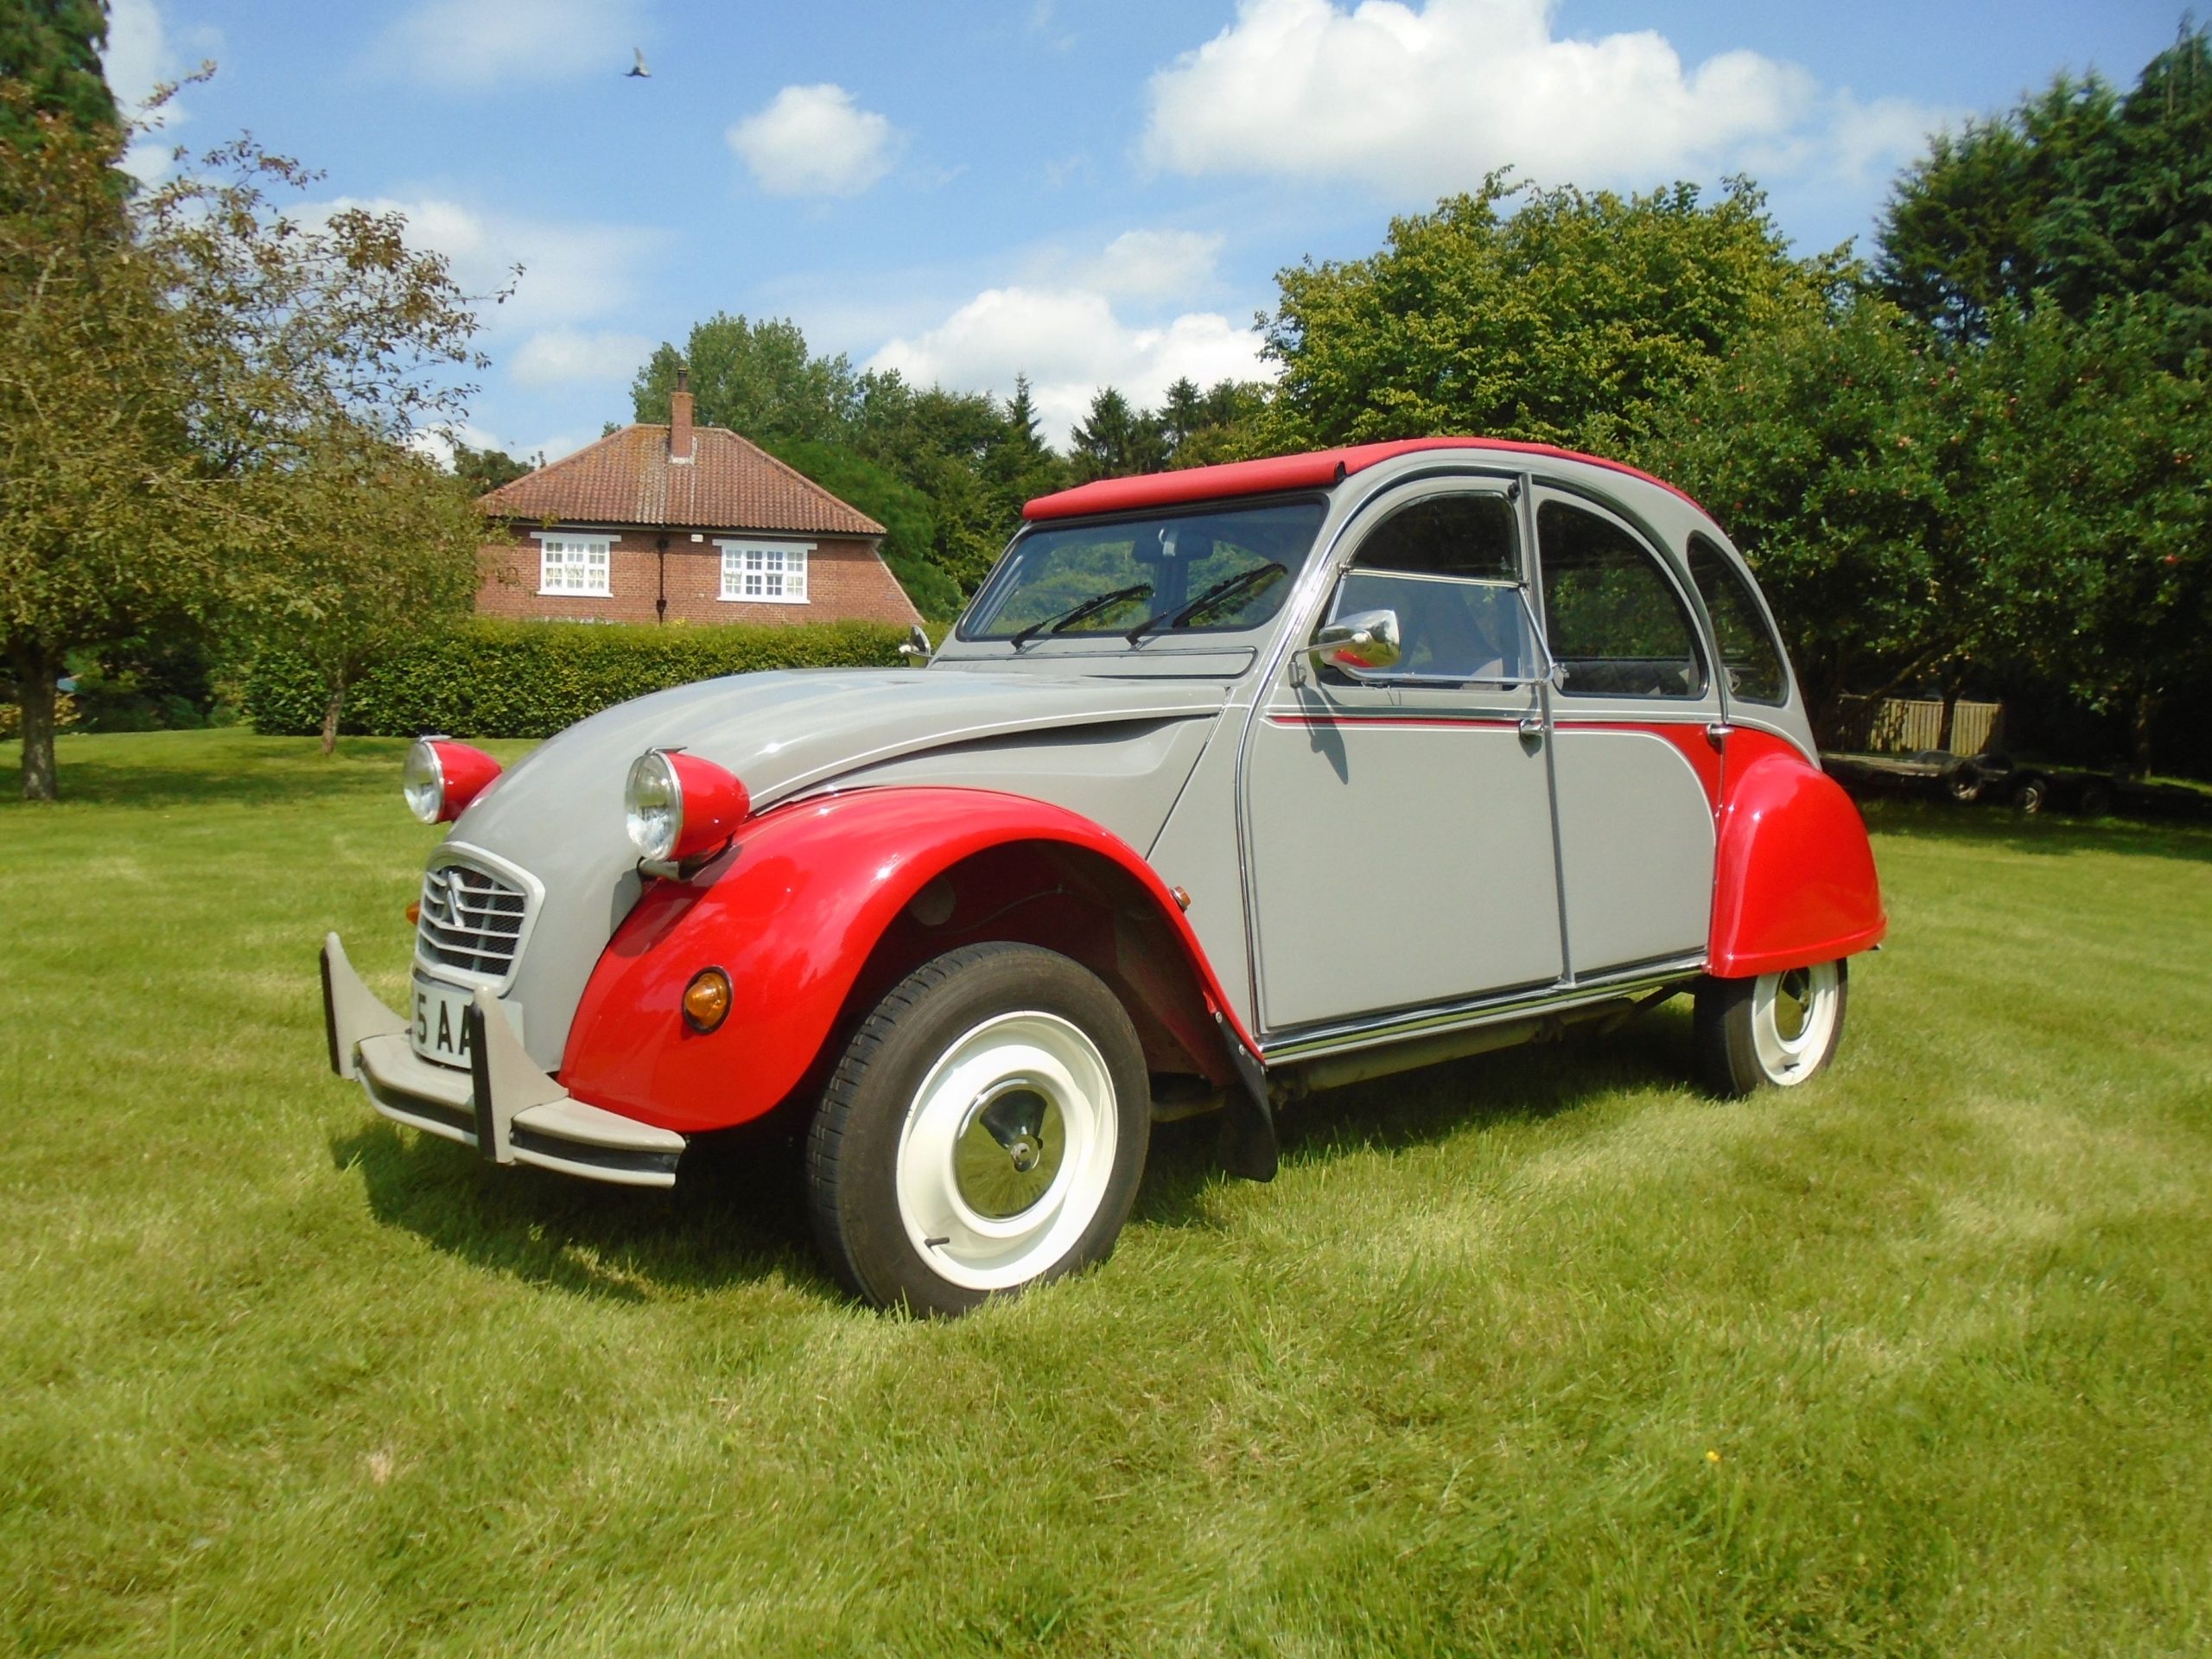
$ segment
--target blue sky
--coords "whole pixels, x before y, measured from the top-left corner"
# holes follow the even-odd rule
[[[2124,86],[2176,34],[2179,9],[2144,0],[1862,0],[1857,4],[1647,0],[1035,0],[789,5],[639,0],[413,0],[333,5],[275,0],[113,0],[109,75],[124,98],[209,58],[220,73],[179,98],[172,139],[202,148],[243,130],[327,173],[311,199],[392,205],[479,289],[524,265],[514,298],[486,315],[486,372],[467,435],[520,453],[563,454],[629,414],[629,378],[652,346],[717,310],[796,319],[816,349],[1001,396],[1027,372],[1055,440],[1103,382],[1150,401],[1172,378],[1255,374],[1254,323],[1282,265],[1372,252],[1389,221],[1510,163],[1537,181],[1628,188],[1750,172],[1801,250],[1866,237],[1891,179],[1934,127],[2004,107],[2060,70],[2097,69]],[[633,46],[645,51],[652,78],[626,79]]]

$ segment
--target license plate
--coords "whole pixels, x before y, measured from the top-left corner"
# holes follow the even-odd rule
[[[464,1012],[471,1005],[474,991],[419,976],[413,979],[413,1014],[410,1037],[414,1051],[424,1058],[442,1064],[465,1068],[471,1063]]]

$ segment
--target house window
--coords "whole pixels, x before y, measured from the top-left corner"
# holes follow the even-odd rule
[[[724,601],[766,603],[801,604],[807,603],[807,563],[811,544],[719,541],[722,559],[720,598]]]
[[[540,532],[541,555],[540,594],[610,596],[610,562],[612,537]]]

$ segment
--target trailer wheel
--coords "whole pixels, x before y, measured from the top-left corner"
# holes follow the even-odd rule
[[[1808,1080],[1830,1064],[1841,1040],[1847,996],[1847,963],[1840,960],[1746,978],[1702,980],[1695,995],[1694,1038],[1699,1080],[1713,1094],[1733,1097],[1746,1096],[1764,1086],[1790,1087]]]
[[[964,1313],[988,1298],[1070,1273],[1107,1257],[1132,1205],[1143,1166],[1150,1122],[1148,1081],[1141,1043],[1122,1005],[1097,977],[1066,957],[1027,944],[988,944],[958,949],[923,965],[882,998],[854,1034],[826,1089],[808,1137],[807,1168],[814,1232],[828,1264],[848,1288],[873,1303],[937,1315]]]

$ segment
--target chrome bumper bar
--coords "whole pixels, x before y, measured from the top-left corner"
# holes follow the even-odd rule
[[[321,952],[328,1057],[336,1076],[360,1082],[377,1111],[395,1122],[479,1148],[489,1162],[533,1166],[604,1182],[661,1188],[671,1187],[686,1137],[574,1099],[556,1079],[533,1065],[490,989],[479,988],[467,1014],[472,1067],[468,1073],[424,1060],[410,1047],[405,1020],[382,1003],[353,971],[336,933],[330,933]]]

